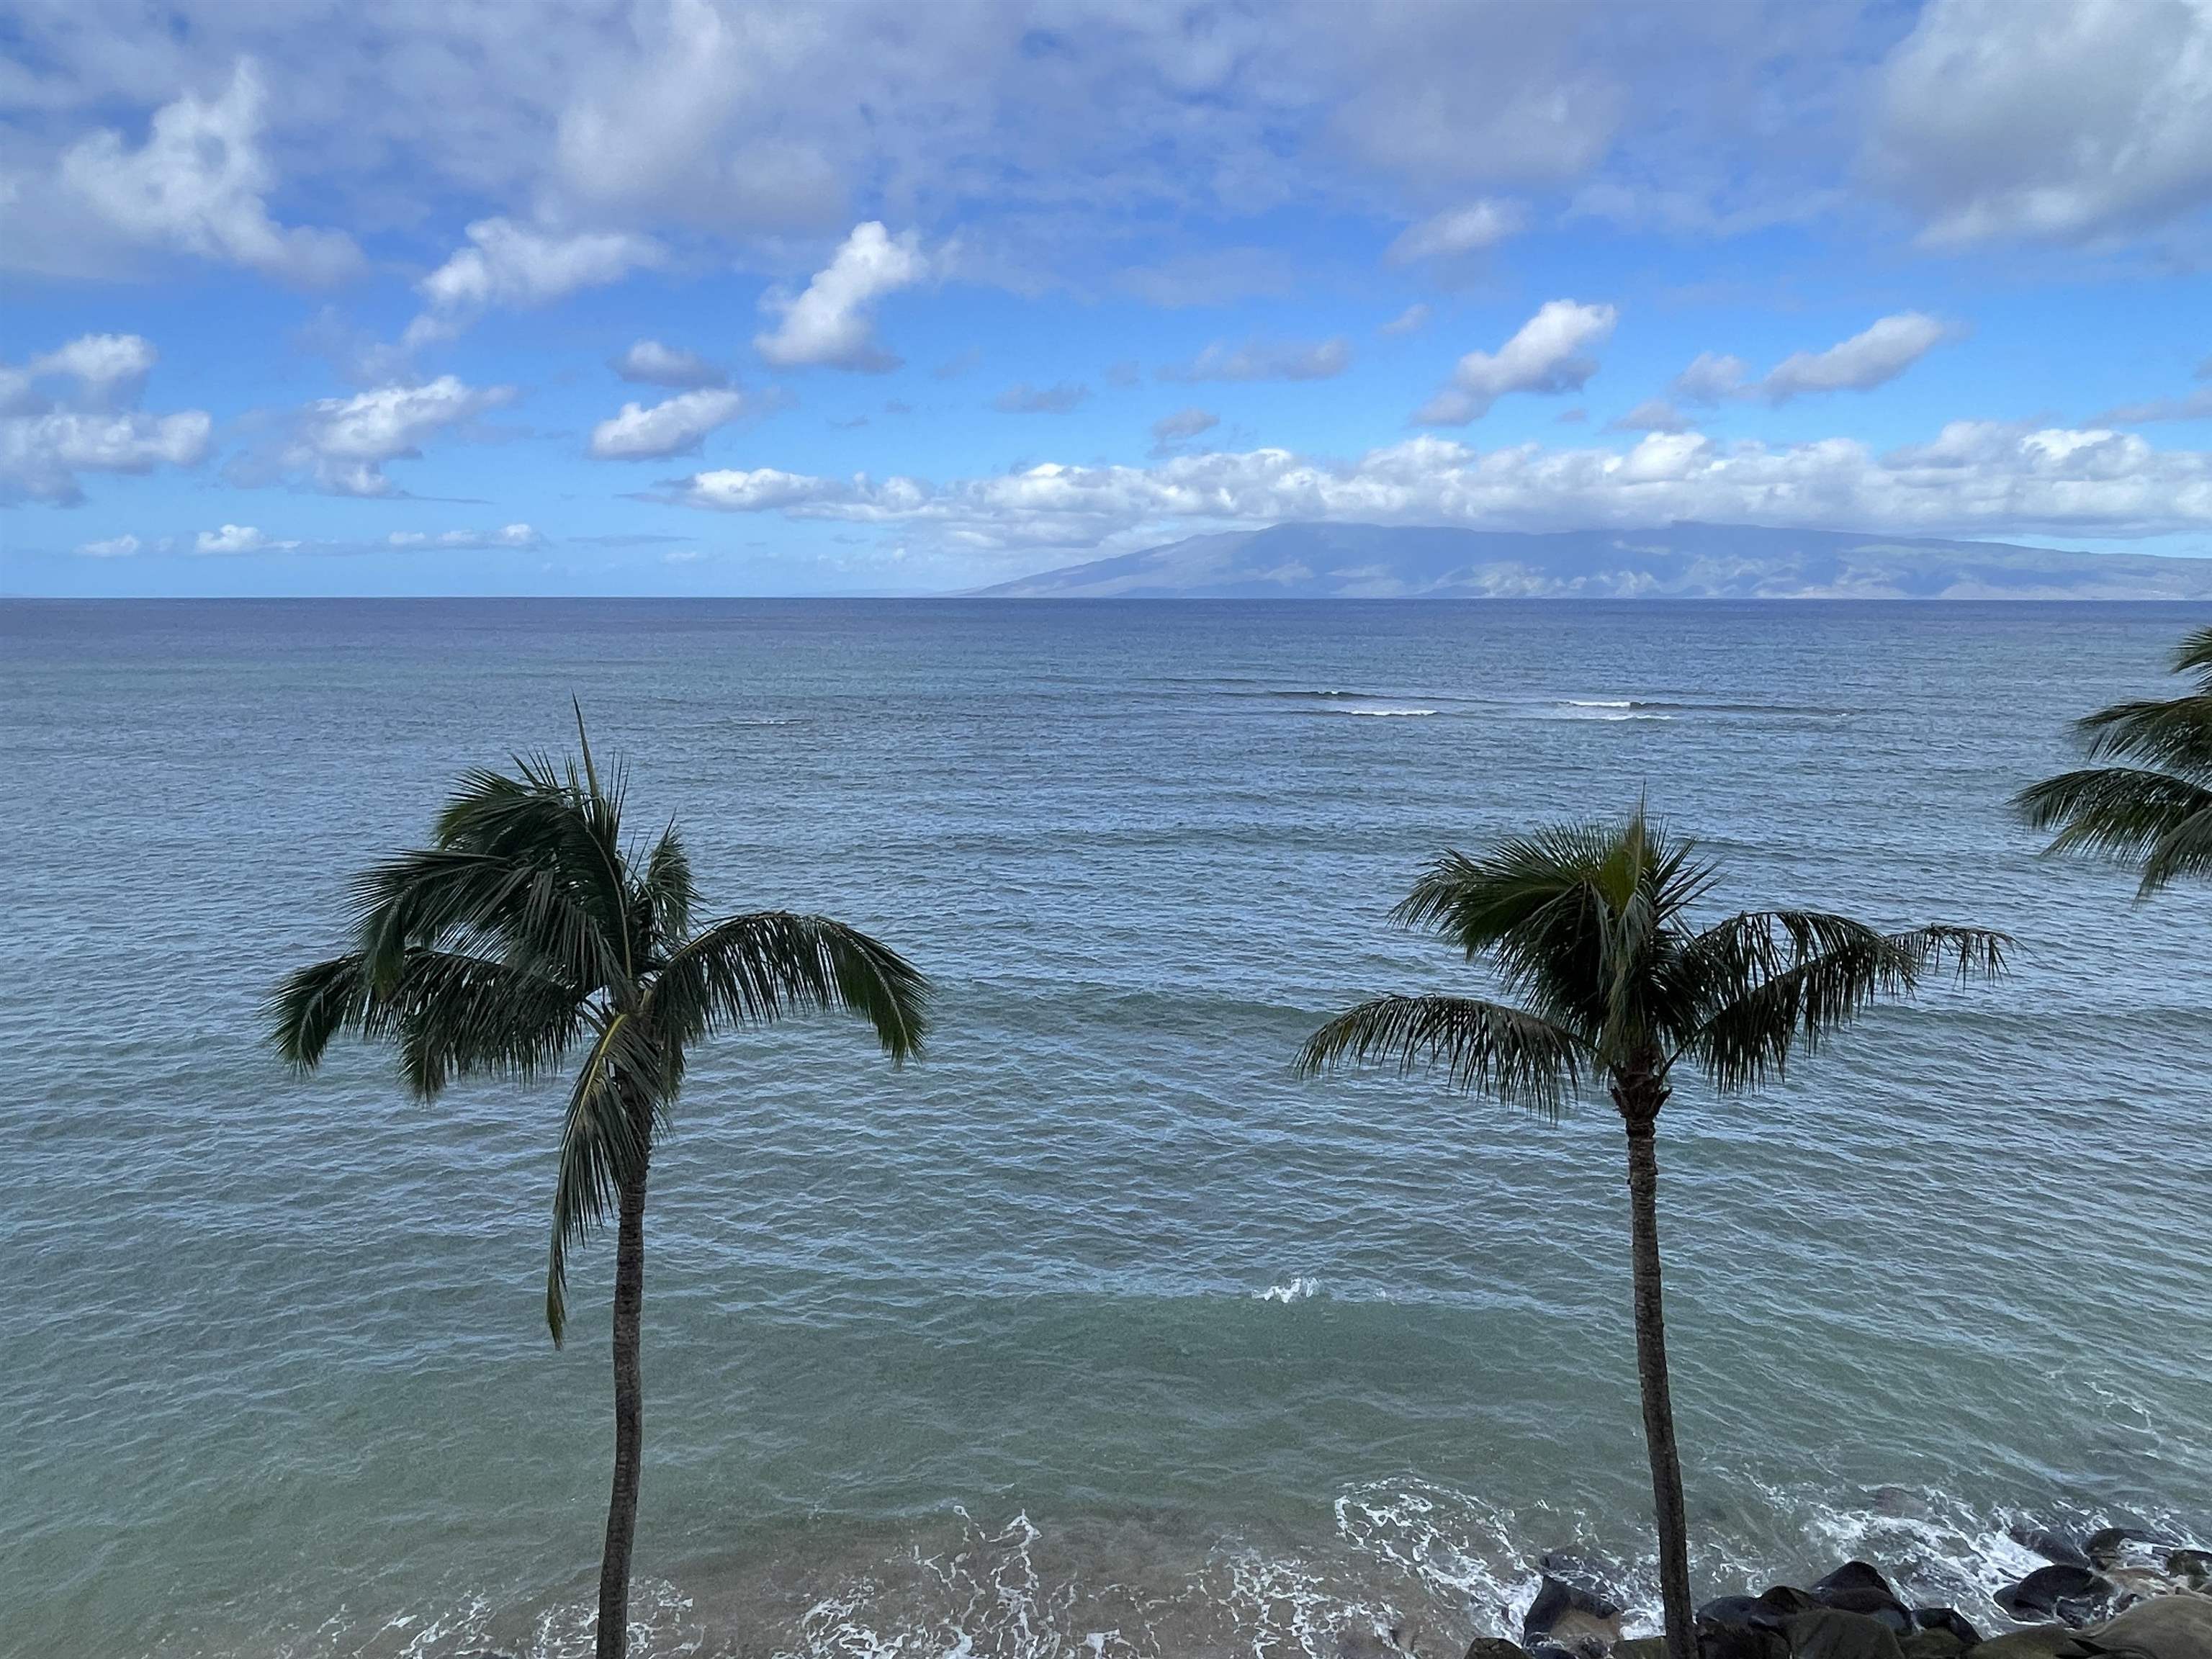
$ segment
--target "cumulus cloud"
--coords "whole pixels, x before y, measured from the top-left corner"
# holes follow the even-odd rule
[[[2212,6],[2201,0],[2087,0],[2066,5],[2021,5],[2008,0],[1932,0],[1884,64],[1866,157],[1875,179],[1923,220],[1928,241],[1953,246],[2003,239],[2078,242],[2161,226],[2212,202]]]
[[[1947,336],[1943,324],[1919,312],[1885,316],[1858,334],[1821,352],[1796,352],[1779,364],[1759,384],[1760,393],[1777,404],[1804,393],[1840,390],[1867,391],[1896,379]]]
[[[763,512],[932,533],[946,546],[975,550],[1089,549],[1109,538],[1297,520],[1535,529],[1663,524],[1682,520],[1932,534],[2078,533],[2121,538],[2212,526],[2212,452],[2156,450],[2133,434],[1954,422],[1926,444],[1878,454],[1854,439],[1830,438],[1791,446],[1718,442],[1698,434],[1650,434],[1627,447],[1549,448],[1532,442],[1488,451],[1426,435],[1338,462],[1273,448],[1177,457],[1149,467],[1042,465],[1023,471],[935,484],[910,477],[830,478],[769,470],[703,472],[666,486],[665,500],[719,512]]]
[[[465,428],[483,412],[511,403],[516,394],[512,386],[471,386],[449,374],[422,384],[380,386],[349,397],[315,400],[292,415],[287,436],[273,451],[240,458],[227,471],[233,483],[251,486],[301,473],[324,494],[382,498],[403,493],[383,468],[392,460],[420,458],[422,445],[441,434]]]
[[[133,406],[158,356],[150,343],[137,336],[86,335],[33,358],[24,367],[0,365],[0,501],[29,500],[70,507],[84,500],[78,474],[84,472],[144,474],[161,465],[193,466],[205,459],[212,442],[212,420],[205,411],[190,410],[161,416],[139,410]]]
[[[1409,227],[1391,243],[1385,254],[1387,263],[1401,265],[1429,259],[1459,258],[1491,249],[1518,232],[1524,223],[1524,215],[1517,203],[1480,199],[1457,208],[1448,210]]]
[[[727,372],[692,352],[667,346],[658,340],[647,338],[635,342],[611,364],[617,375],[625,381],[685,390],[726,386]]]
[[[111,538],[91,540],[79,544],[74,550],[78,556],[94,558],[112,558],[133,556],[140,552],[143,544],[135,534],[125,533]]]
[[[81,337],[49,353],[33,358],[27,367],[28,376],[64,376],[77,382],[77,398],[92,407],[107,409],[136,404],[159,355],[149,342],[137,335],[98,334]]]
[[[1496,353],[1473,351],[1461,358],[1449,383],[1416,413],[1414,420],[1426,425],[1462,425],[1485,416],[1498,398],[1514,392],[1556,395],[1580,390],[1597,369],[1596,361],[1586,353],[1611,337],[1618,314],[1611,305],[1585,305],[1569,300],[1547,301]]]
[[[1352,362],[1350,343],[1345,337],[1336,337],[1315,343],[1250,341],[1234,346],[1218,342],[1209,343],[1188,362],[1165,365],[1158,371],[1161,380],[1182,382],[1217,381],[1240,382],[1276,380],[1299,381],[1333,378],[1344,373]]]
[[[275,172],[260,149],[264,90],[258,68],[251,58],[240,58],[224,94],[210,101],[188,92],[155,112],[146,143],[134,150],[112,130],[96,131],[71,147],[60,161],[61,181],[114,231],[133,242],[161,246],[297,281],[322,282],[346,275],[359,261],[352,240],[337,231],[278,226],[270,216],[265,198],[276,183]]]
[[[295,550],[303,544],[299,539],[273,540],[258,527],[226,523],[216,531],[198,532],[192,550],[200,555],[234,555]]]
[[[1062,382],[1044,387],[1033,387],[1024,381],[1006,387],[994,400],[992,407],[1000,412],[1024,414],[1060,414],[1071,412],[1088,399],[1091,392],[1085,384]]]
[[[531,306],[546,303],[584,289],[617,283],[633,270],[658,264],[663,256],[659,245],[647,236],[614,231],[562,233],[532,228],[501,216],[475,222],[466,228],[468,243],[417,285],[427,308],[410,326],[402,343],[410,349],[454,335],[485,310],[496,306]]]
[[[735,390],[705,387],[678,394],[651,406],[627,402],[617,415],[596,425],[591,435],[588,450],[595,458],[608,459],[661,459],[695,450],[708,433],[737,418],[745,407],[744,397]]]
[[[1426,303],[1417,302],[1411,305],[1392,319],[1380,325],[1378,331],[1385,336],[1402,336],[1416,332],[1425,326],[1431,319],[1433,308]]]
[[[870,373],[888,372],[902,361],[878,348],[873,337],[875,305],[885,295],[924,280],[930,269],[915,232],[893,238],[879,221],[858,224],[805,290],[796,295],[774,291],[763,297],[763,312],[780,319],[775,327],[755,336],[754,345],[765,360],[778,367],[823,366]]]

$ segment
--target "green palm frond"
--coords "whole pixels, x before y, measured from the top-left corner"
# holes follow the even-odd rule
[[[647,857],[643,876],[639,882],[639,896],[645,907],[647,925],[653,939],[668,941],[680,940],[689,936],[697,895],[688,856],[672,824],[659,837]]]
[[[2046,851],[2054,854],[2082,854],[2141,863],[2141,894],[2147,896],[2180,876],[2212,873],[2212,789],[2171,774],[2139,768],[2106,767],[2074,770],[2031,787],[2015,797],[2016,810],[2035,828],[2059,830]]]
[[[794,1012],[843,1010],[869,1021],[884,1052],[897,1063],[919,1052],[928,1026],[928,988],[922,975],[898,953],[865,933],[825,917],[761,911],[727,918],[708,927],[668,958],[647,1002],[653,1019],[680,1045],[707,1031],[761,1024]]]
[[[1960,976],[1995,978],[2003,971],[2008,936],[1985,930],[1942,925],[1887,934],[1844,918],[1813,913],[1781,912],[1735,917],[1705,937],[1716,939],[1708,1018],[1683,1038],[1674,1058],[1688,1057],[1723,1091],[1740,1091],[1782,1077],[1795,1049],[1812,1052],[1878,997],[1911,995],[1927,976],[1949,964]],[[1765,951],[1753,943],[1764,922],[1773,948]]]
[[[377,1003],[366,957],[356,951],[304,968],[288,975],[262,1006],[281,1057],[295,1071],[310,1072],[319,1066],[331,1040],[343,1031],[374,1036],[368,1028]]]
[[[2075,722],[2093,759],[2132,763],[2075,769],[2026,788],[2014,797],[2014,808],[2032,827],[2057,831],[2047,852],[2091,855],[2139,866],[2139,896],[2147,896],[2180,877],[2212,877],[2212,627],[2188,635],[2173,655],[2173,672],[2194,678],[2197,692],[2168,700],[2136,700],[2113,705]]]
[[[1480,1093],[1548,1115],[1580,1087],[1585,1047],[1574,1035],[1524,1011],[1468,998],[1391,996],[1359,1004],[1322,1025],[1307,1040],[1296,1062],[1299,1075],[1310,1076],[1346,1065],[1395,1064],[1401,1074],[1442,1068],[1453,1088]]]
[[[2195,779],[2212,780],[2212,691],[2164,700],[2139,700],[2117,704],[2081,718],[2075,725],[2093,758],[2130,761],[2166,769]]]
[[[565,1115],[556,1174],[545,1295],[546,1324],[557,1346],[565,1336],[566,1255],[570,1245],[582,1243],[614,1212],[623,1185],[642,1172],[649,1158],[656,1103],[667,1062],[654,1049],[641,1022],[627,1012],[605,1017],[576,1076]]]

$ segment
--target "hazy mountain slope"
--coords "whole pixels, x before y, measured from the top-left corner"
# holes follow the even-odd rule
[[[1285,524],[1262,530],[1196,537],[1151,550],[1073,566],[980,590],[1002,597],[1557,597],[2023,599],[2212,599],[2212,560],[2058,551],[2000,544],[1694,524],[1645,531],[1596,530],[1540,533],[1332,524]]]

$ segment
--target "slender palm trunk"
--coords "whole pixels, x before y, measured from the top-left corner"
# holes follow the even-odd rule
[[[1680,1458],[1674,1433],[1665,1340],[1656,1205],[1656,1125],[1667,1091],[1662,1085],[1645,1079],[1614,1090],[1626,1127],[1632,1218],[1633,1309],[1643,1414],[1651,1474],[1657,1531],[1663,1624],[1668,1659],[1697,1659],[1698,1650],[1688,1571],[1686,1512]]]
[[[642,1169],[618,1191],[618,1233],[612,1326],[616,1435],[613,1476],[600,1579],[596,1659],[625,1659],[631,1556],[638,1502],[641,1455],[641,1325],[644,1258],[643,1227],[647,1171]]]

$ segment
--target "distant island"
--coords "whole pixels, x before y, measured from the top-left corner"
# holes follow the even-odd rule
[[[1142,551],[1073,565],[978,590],[986,597],[1805,599],[2212,600],[2212,559],[2057,550],[1995,543],[1686,523],[1651,530],[1585,530],[1549,533],[1293,522],[1261,530],[1201,535]]]

